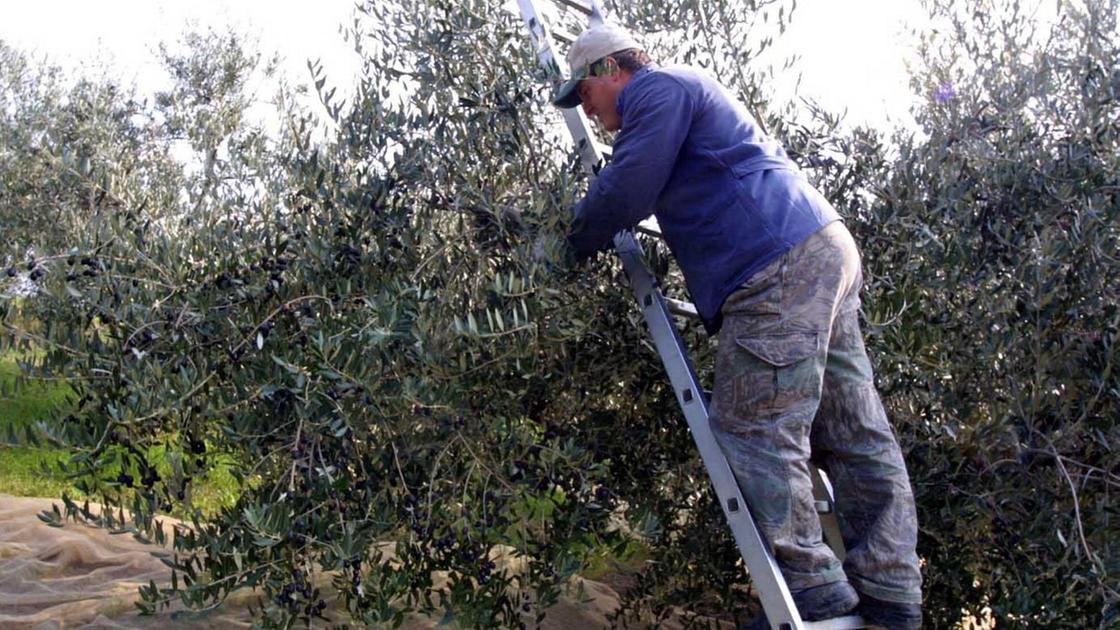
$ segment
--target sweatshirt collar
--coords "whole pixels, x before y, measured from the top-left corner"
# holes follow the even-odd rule
[[[656,63],[650,62],[634,73],[629,83],[622,90],[616,103],[616,111],[621,118],[625,98],[632,85],[639,79],[659,67]]]

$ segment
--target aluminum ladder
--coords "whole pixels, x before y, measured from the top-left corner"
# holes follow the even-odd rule
[[[624,231],[614,236],[614,246],[642,312],[734,537],[772,628],[776,630],[844,630],[870,627],[860,617],[852,615],[820,622],[808,622],[801,619],[779,567],[762,538],[730,468],[709,427],[708,402],[673,320],[672,315],[697,317],[695,305],[666,298],[659,289],[657,280],[648,269],[640,245],[631,231]],[[518,0],[521,16],[529,31],[533,48],[543,69],[554,82],[568,76],[565,58],[556,53],[555,39],[570,45],[575,36],[549,27],[549,18],[542,13],[539,0]],[[580,107],[561,110],[587,175],[593,178],[611,150],[608,146],[598,141]],[[834,513],[831,488],[822,472],[812,467],[813,484],[826,541],[842,560],[845,552]],[[602,22],[606,13],[598,0],[556,0],[558,4],[586,15],[592,25]],[[637,226],[639,231],[660,237],[656,222],[648,219]]]

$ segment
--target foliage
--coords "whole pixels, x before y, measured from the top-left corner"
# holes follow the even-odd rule
[[[153,112],[137,99],[133,91],[110,79],[84,77],[68,83],[57,67],[36,63],[0,40],[0,172],[4,172],[4,185],[0,190],[0,246],[8,256],[5,267],[18,260],[30,266],[17,271],[26,275],[46,273],[35,259],[37,252],[63,253],[71,243],[70,236],[82,231],[90,220],[110,215],[125,202],[111,191],[144,186],[151,200],[149,213],[172,204],[179,188],[176,166],[167,156],[167,142],[151,119]]]
[[[174,539],[173,583],[143,588],[145,611],[178,600],[201,610],[246,587],[263,591],[262,624],[281,627],[323,612],[316,577],[327,574],[355,624],[399,624],[410,611],[441,612],[464,627],[506,627],[537,622],[574,572],[641,539],[650,556],[616,621],[655,620],[679,604],[689,612],[731,615],[746,606],[745,577],[673,397],[613,261],[601,256],[589,269],[559,269],[554,254],[582,179],[561,140],[519,18],[484,2],[366,2],[352,37],[366,67],[353,99],[342,103],[316,63],[311,76],[335,134],[314,141],[318,120],[281,92],[282,130],[271,138],[248,116],[250,76],[268,69],[232,35],[192,35],[184,51],[162,51],[174,85],[148,109],[123,96],[98,101],[90,132],[63,134],[72,117],[56,80],[26,64],[6,91],[2,190],[20,188],[19,205],[69,209],[46,241],[30,226],[3,244],[14,261],[33,243],[36,296],[21,303],[0,299],[1,343],[40,350],[38,368],[72,380],[78,406],[47,435],[75,451],[64,467],[84,494],[132,510],[131,522],[100,521],[160,541],[150,518],[176,509],[192,513],[192,526]],[[620,5],[619,18],[646,31],[655,58],[706,64],[749,104],[848,218],[865,250],[869,344],[914,477],[920,509],[930,615],[938,627],[989,605],[1001,624],[1036,627],[1105,626],[1114,619],[1117,564],[1109,494],[1116,486],[1117,351],[1115,2],[1063,8],[1052,40],[1019,35],[1027,20],[1005,6],[974,14],[932,4],[952,27],[930,42],[914,80],[931,97],[917,112],[925,136],[885,139],[872,130],[846,131],[825,114],[799,125],[765,102],[764,78],[739,64],[785,25],[786,4],[729,2]],[[195,502],[200,478],[226,467],[241,486],[234,506],[206,516]],[[699,366],[710,365],[710,350],[693,323],[685,332]],[[186,140],[195,162],[178,166],[166,152],[173,141]],[[663,251],[650,242],[652,262],[672,283],[677,273]],[[71,146],[90,146],[88,164],[74,170],[65,158]],[[506,551],[521,560],[507,569],[493,560]],[[67,515],[90,517],[68,499]]]
[[[1116,623],[1120,603],[1114,496],[1118,487],[1120,391],[1118,333],[1120,207],[1117,184],[1120,150],[1120,54],[1115,1],[1062,5],[1053,26],[1041,25],[1018,3],[986,3],[978,9],[934,1],[929,8],[945,28],[926,37],[914,85],[927,101],[916,112],[925,137],[898,139],[898,156],[875,191],[878,201],[858,224],[872,277],[867,302],[881,385],[910,445],[909,461],[918,497],[930,614],[937,626],[954,622],[962,609],[977,613],[987,605],[1000,623],[1028,627],[1105,627]]]

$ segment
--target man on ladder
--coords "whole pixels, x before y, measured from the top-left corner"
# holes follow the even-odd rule
[[[761,131],[744,107],[710,77],[689,67],[657,67],[631,35],[612,23],[593,25],[576,39],[567,56],[572,75],[561,87],[553,103],[562,108],[580,106],[607,131],[617,131],[611,163],[601,170],[577,208],[569,243],[579,259],[609,247],[613,235],[655,213],[666,242],[683,270],[690,294],[709,334],[719,334],[710,423],[742,492],[805,620],[831,619],[856,610],[869,622],[893,630],[921,627],[921,578],[916,550],[916,513],[906,468],[874,385],[858,322],[862,276],[858,250],[836,211],[805,179],[779,145]],[[823,540],[809,473],[810,457],[828,472],[836,490],[836,507],[847,552],[843,565]],[[754,625],[769,627],[763,616]]]

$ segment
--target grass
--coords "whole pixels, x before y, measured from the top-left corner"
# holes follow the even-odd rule
[[[0,493],[28,497],[58,497],[69,488],[68,482],[57,474],[43,474],[42,467],[45,462],[53,468],[55,463],[67,459],[67,454],[65,450],[27,447],[1,447],[0,452]]]
[[[71,388],[63,382],[51,381],[19,381],[20,369],[15,355],[0,356],[0,494],[29,497],[60,497],[65,490],[75,497],[80,495],[65,478],[57,473],[44,472],[44,463],[57,472],[56,462],[67,460],[69,453],[66,449],[33,447],[11,439],[12,432],[23,428],[63,410],[72,403]],[[213,513],[234,503],[243,490],[229,472],[230,462],[219,462],[200,481],[191,493],[191,503],[205,513]],[[153,447],[150,456],[157,462],[164,461],[162,447]],[[156,465],[163,475],[169,471],[169,465]]]
[[[0,359],[0,436],[8,435],[13,429],[20,429],[42,419],[48,418],[52,412],[69,404],[71,391],[67,384],[59,382],[19,382],[20,369],[15,355],[8,355]],[[0,446],[0,492],[20,496],[59,496],[70,485],[57,474],[45,474],[42,469],[44,463],[51,465],[67,457],[66,450],[4,444]]]
[[[651,557],[650,549],[639,541],[634,540],[629,542],[621,552],[606,550],[593,556],[588,564],[580,574],[584,578],[598,581],[602,581],[609,575],[620,574],[627,575],[636,574]]]
[[[41,419],[47,418],[51,412],[68,403],[72,392],[69,386],[62,382],[34,381],[19,383],[20,368],[14,355],[8,355],[0,359],[0,429],[9,428],[19,428]]]

